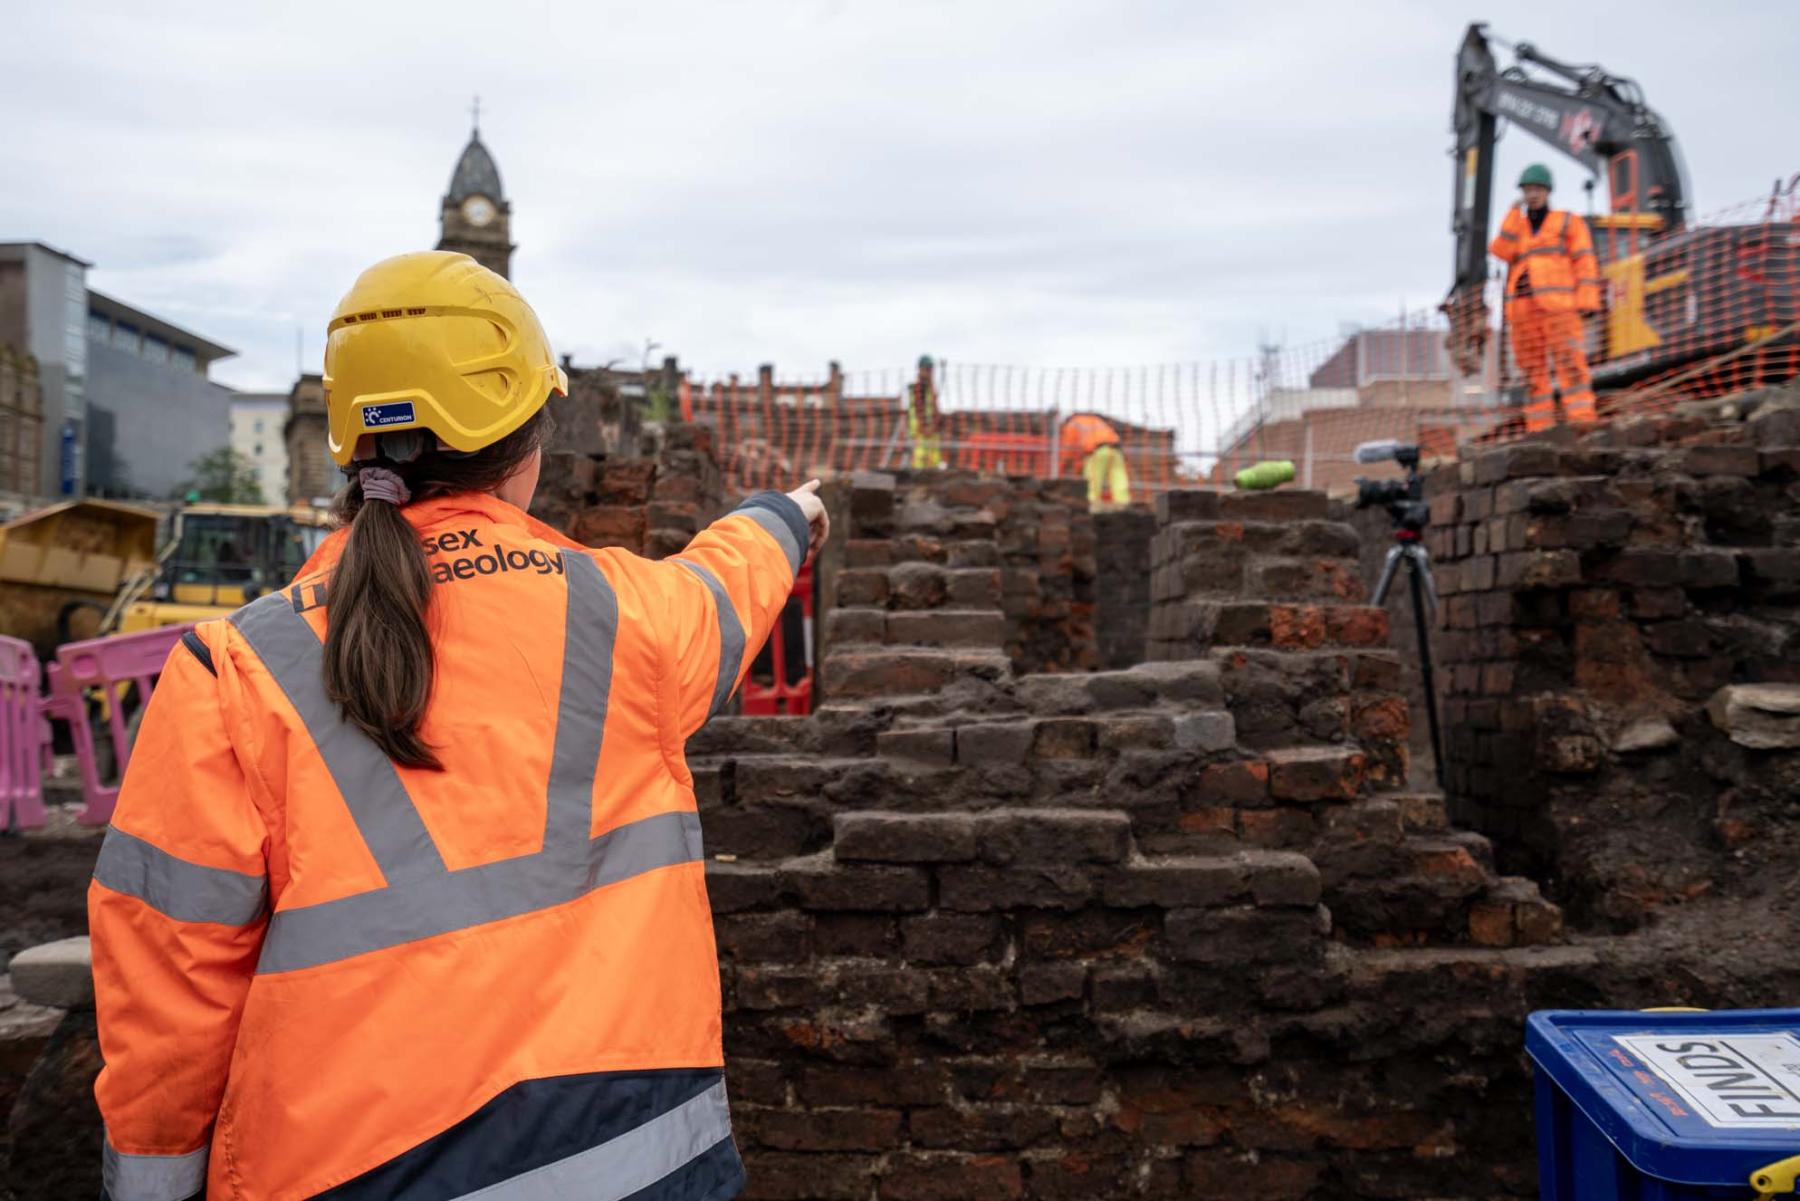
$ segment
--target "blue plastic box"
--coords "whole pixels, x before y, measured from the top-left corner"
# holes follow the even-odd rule
[[[1800,1162],[1782,1163],[1800,1155],[1800,1009],[1706,1012],[1610,1011],[1540,1011],[1528,1019],[1526,1047],[1536,1067],[1535,1108],[1541,1201],[1744,1201],[1765,1195],[1787,1195]]]

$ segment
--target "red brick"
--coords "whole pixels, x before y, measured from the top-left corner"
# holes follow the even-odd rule
[[[743,1156],[749,1180],[741,1201],[866,1201],[872,1178],[881,1161],[871,1156],[765,1151],[746,1144]]]
[[[1269,795],[1270,768],[1267,762],[1244,760],[1205,767],[1199,775],[1196,799],[1211,804],[1236,805],[1257,805],[1266,803]]]
[[[1270,756],[1270,793],[1277,800],[1300,802],[1355,799],[1362,785],[1366,768],[1366,758],[1358,752],[1333,749],[1309,749],[1274,751]]]
[[[891,1156],[878,1184],[881,1201],[1010,1201],[1023,1196],[1023,1180],[1018,1163],[1010,1157],[953,1153],[898,1152]]]
[[[1274,646],[1286,649],[1312,649],[1324,644],[1327,637],[1326,624],[1323,610],[1319,606],[1271,605],[1269,611],[1270,640]]]
[[[899,1144],[901,1111],[889,1109],[767,1109],[749,1106],[733,1106],[734,1123],[744,1126],[754,1142],[780,1150],[818,1151],[883,1151]]]
[[[1333,644],[1344,646],[1375,647],[1387,645],[1389,634],[1389,616],[1386,610],[1369,606],[1337,606],[1326,609],[1328,637]]]

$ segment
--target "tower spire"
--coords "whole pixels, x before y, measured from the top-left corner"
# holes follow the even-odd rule
[[[471,109],[472,117],[472,136],[479,136],[480,97],[477,93],[473,97]]]

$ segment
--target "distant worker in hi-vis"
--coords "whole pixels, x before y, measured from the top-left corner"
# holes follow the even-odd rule
[[[907,407],[909,436],[912,443],[912,468],[917,469],[942,469],[946,466],[942,449],[942,418],[934,375],[934,362],[928,354],[918,359],[916,380],[908,386],[908,403]]]
[[[1090,508],[1122,507],[1130,504],[1130,483],[1125,459],[1120,447],[1120,436],[1112,425],[1096,414],[1078,413],[1068,418],[1062,425],[1059,436],[1061,473],[1071,475],[1078,471],[1087,480]]]
[[[686,739],[728,701],[781,611],[804,558],[828,533],[816,486],[754,495],[666,562],[580,546],[527,515],[550,425],[546,401],[568,385],[534,312],[508,281],[461,254],[428,251],[384,260],[360,275],[329,321],[325,355],[329,453],[348,475],[334,532],[290,585],[182,637],[149,704],[88,896],[100,1041],[105,1196],[114,1201],[436,1200],[466,1197],[726,1201],[745,1184],[729,1123],[722,1067],[720,983]]]
[[[1553,427],[1558,386],[1565,416],[1571,424],[1592,424],[1596,419],[1596,401],[1583,345],[1582,315],[1600,310],[1600,275],[1588,228],[1580,215],[1548,207],[1553,181],[1547,166],[1532,163],[1520,176],[1521,202],[1508,211],[1489,251],[1509,266],[1505,292],[1506,318],[1511,331],[1514,358],[1528,385],[1523,417],[1528,433]]]

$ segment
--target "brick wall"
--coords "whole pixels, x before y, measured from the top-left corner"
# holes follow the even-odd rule
[[[1151,545],[1158,525],[1153,511],[1133,508],[1099,512],[1092,516],[1095,546],[1095,610],[1094,625],[1098,666],[1111,669],[1129,667],[1147,660],[1150,609]]]
[[[846,562],[836,579],[823,677],[830,701],[811,719],[717,719],[689,746],[712,861],[707,865],[725,981],[728,1072],[753,1198],[1466,1197],[1531,1194],[1528,1079],[1519,1052],[1527,1006],[1646,992],[1647,966],[1560,943],[1560,915],[1528,881],[1495,876],[1486,838],[1448,828],[1441,796],[1403,789],[1407,720],[1383,614],[1340,594],[1358,547],[1316,494],[1170,496],[1155,540],[1160,610],[1185,612],[1182,640],[1163,630],[1163,660],[1119,671],[1018,673],[1010,656],[993,492],[942,478],[859,476],[843,503]]]
[[[722,482],[714,454],[712,429],[703,425],[675,424],[643,432],[632,456],[554,450],[546,452],[531,513],[586,546],[619,546],[657,560],[681,550],[697,531],[726,511]]]
[[[1655,909],[1709,895],[1762,896],[1792,912],[1778,882],[1795,844],[1790,798],[1800,793],[1800,732],[1792,715],[1800,699],[1800,411],[1795,398],[1770,397],[1745,421],[1745,404],[1614,427],[1579,441],[1537,441],[1471,453],[1430,477],[1433,522],[1428,537],[1446,602],[1439,636],[1451,790],[1461,816],[1498,839],[1508,866],[1550,879],[1581,921],[1629,928]]]

